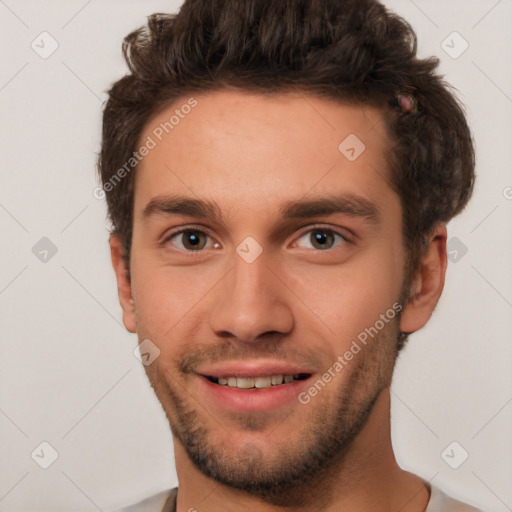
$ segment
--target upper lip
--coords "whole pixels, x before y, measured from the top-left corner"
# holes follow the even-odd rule
[[[233,361],[229,362],[224,362],[206,366],[196,370],[196,374],[218,378],[227,376],[234,377],[259,377],[276,375],[313,374],[312,369],[304,365],[299,365],[287,362],[271,361]]]

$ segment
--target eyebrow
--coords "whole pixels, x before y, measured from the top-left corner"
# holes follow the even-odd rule
[[[371,224],[377,224],[380,220],[380,211],[375,203],[363,197],[352,194],[329,195],[306,200],[302,199],[289,201],[283,204],[279,209],[281,215],[284,219],[291,220],[305,219],[339,213],[354,217],[358,217]],[[223,217],[219,206],[214,201],[192,198],[185,196],[171,195],[169,196],[158,196],[149,201],[142,212],[140,218],[143,222],[154,216],[170,216],[174,215],[189,216],[201,219],[206,219],[216,222],[221,222]]]
[[[220,221],[222,217],[220,210],[215,202],[205,200],[195,199],[184,196],[159,196],[154,198],[147,204],[142,212],[140,217],[142,221],[146,220],[154,216],[178,215],[194,217],[204,219],[209,219],[215,221]]]

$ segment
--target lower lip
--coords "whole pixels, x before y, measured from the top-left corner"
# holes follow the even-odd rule
[[[295,380],[290,383],[262,389],[242,389],[234,388],[213,383],[204,376],[198,376],[202,390],[208,399],[221,406],[221,407],[237,411],[247,412],[270,411],[289,404],[298,403],[298,396],[309,384],[310,377],[303,380]]]

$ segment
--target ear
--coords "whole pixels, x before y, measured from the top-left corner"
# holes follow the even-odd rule
[[[129,270],[126,266],[126,264],[122,257],[123,251],[121,238],[117,235],[111,233],[109,240],[112,264],[116,275],[119,300],[123,311],[123,323],[127,330],[132,333],[136,333],[136,325],[135,308],[133,300]]]
[[[445,224],[438,224],[430,238],[427,246],[423,254],[411,284],[411,291],[409,300],[405,306],[400,321],[400,330],[405,333],[412,333],[423,327],[429,320],[442,292],[444,286],[447,263],[447,253],[446,248],[447,232]]]

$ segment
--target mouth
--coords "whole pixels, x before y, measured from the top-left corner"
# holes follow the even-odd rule
[[[266,389],[279,386],[285,386],[291,384],[295,381],[300,381],[305,380],[310,377],[310,374],[304,373],[300,373],[296,374],[283,374],[251,377],[229,376],[219,377],[204,375],[203,376],[211,382],[220,386],[245,390]]]
[[[243,413],[266,412],[274,412],[280,414],[298,405],[298,395],[306,389],[316,373],[315,369],[308,362],[296,363],[284,360],[258,359],[260,360],[235,360],[218,362],[195,369],[195,374],[198,379],[194,381],[200,396],[204,399],[204,406],[215,411]]]
[[[208,368],[196,373],[200,393],[205,399],[205,407],[215,410],[229,411],[238,413],[275,412],[281,413],[298,404],[298,395],[306,389],[313,376],[306,368],[284,362],[237,362],[233,361]]]

